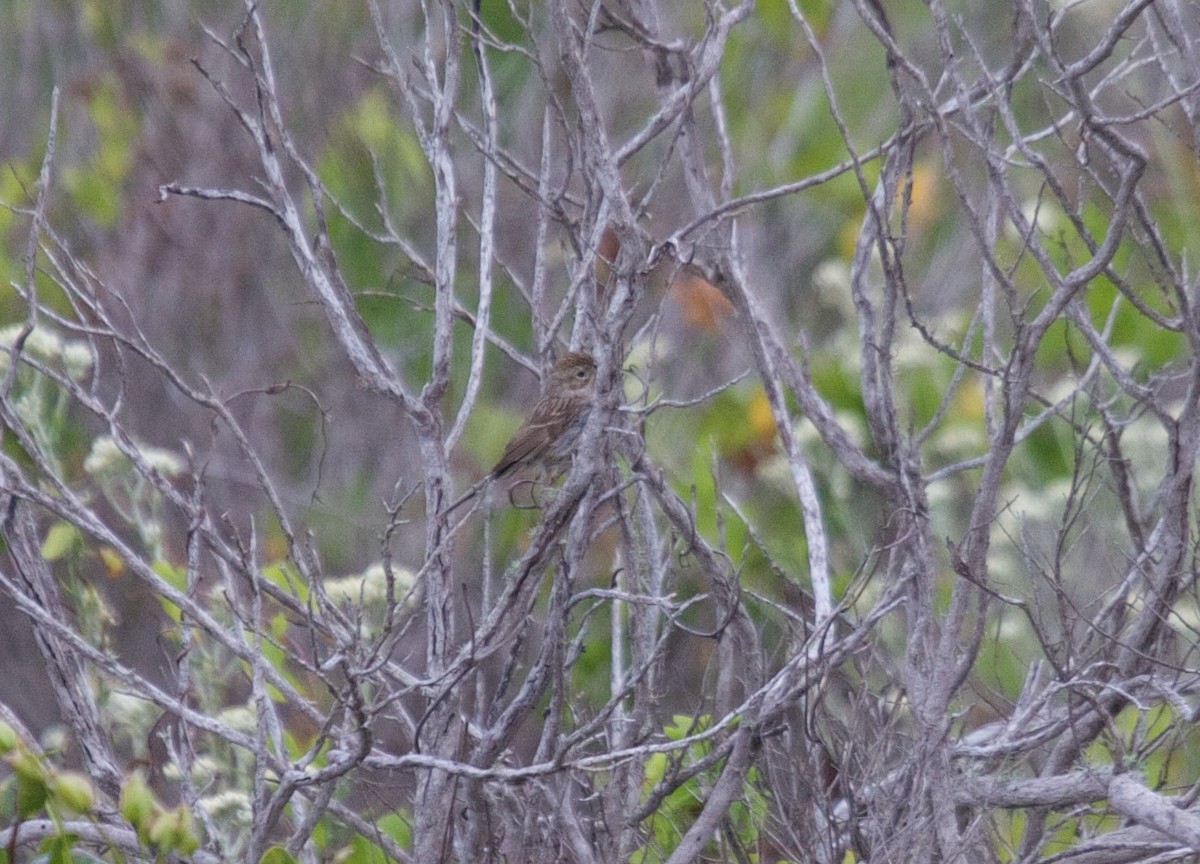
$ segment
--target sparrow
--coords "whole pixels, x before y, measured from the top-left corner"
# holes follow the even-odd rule
[[[545,390],[529,416],[513,435],[496,464],[485,476],[445,509],[441,515],[446,515],[471,498],[489,481],[501,478],[522,467],[536,467],[543,478],[552,480],[568,465],[595,399],[596,362],[588,353],[570,352],[553,365],[548,375]]]

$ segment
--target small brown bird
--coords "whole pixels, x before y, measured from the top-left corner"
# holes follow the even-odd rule
[[[558,361],[550,370],[544,392],[527,419],[511,438],[498,461],[489,473],[443,511],[442,515],[448,514],[475,495],[486,482],[503,477],[521,467],[536,466],[543,479],[553,479],[568,465],[595,399],[596,362],[589,354],[572,351]]]

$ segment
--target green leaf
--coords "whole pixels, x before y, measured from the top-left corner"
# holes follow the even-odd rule
[[[77,528],[72,524],[60,521],[54,524],[49,530],[41,548],[42,557],[48,561],[57,561],[81,544],[81,537]]]
[[[171,810],[160,812],[149,827],[149,840],[165,850],[174,850],[184,855],[189,855],[199,847],[200,843],[195,833],[192,816],[186,806],[182,804]]]
[[[186,590],[187,576],[186,568],[173,564],[166,560],[160,559],[154,561],[151,566],[153,571],[178,590],[182,591]]]
[[[6,723],[0,722],[0,755],[6,755],[15,749],[19,740],[18,736],[14,728]]]
[[[30,864],[104,864],[103,860],[88,853],[73,849],[79,838],[75,835],[68,832],[64,832],[47,839],[40,847],[42,853],[30,861]],[[0,864],[4,864],[8,860],[0,856]]]
[[[665,753],[652,753],[646,762],[644,768],[644,775],[647,788],[651,788],[656,784],[661,781],[664,776],[668,762],[667,757]]]
[[[90,811],[94,803],[94,794],[90,780],[82,774],[71,771],[56,772],[50,779],[49,786],[52,799],[70,812],[81,814]]]
[[[115,75],[109,74],[94,80],[86,92],[86,105],[93,127],[95,146],[88,163],[83,166],[73,165],[65,166],[61,174],[63,186],[71,196],[77,208],[102,226],[111,226],[117,221],[124,200],[123,185],[133,165],[134,141],[140,130],[139,118],[127,103],[120,83]]]
[[[17,812],[20,819],[25,819],[40,813],[44,808],[48,795],[45,776],[37,777],[21,775],[18,779],[17,794]]]
[[[143,774],[139,771],[131,776],[121,791],[119,803],[121,814],[137,831],[142,840],[148,838],[151,821],[158,807],[157,800],[147,784]]]
[[[24,748],[20,748],[8,761],[15,774],[22,780],[33,780],[45,782],[47,776],[45,766],[37,755]]]
[[[379,818],[376,824],[380,830],[404,848],[410,848],[412,844],[412,832],[411,821],[407,816],[400,813],[389,813]]]
[[[352,839],[350,844],[352,851],[347,855],[342,855],[338,860],[344,864],[384,864],[389,860],[379,846],[361,835],[357,835]]]
[[[260,864],[294,864],[295,858],[283,848],[279,846],[273,846],[261,857]]]

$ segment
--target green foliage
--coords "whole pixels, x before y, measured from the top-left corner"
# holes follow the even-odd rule
[[[653,795],[664,782],[674,787],[665,797],[661,806],[644,823],[648,842],[634,852],[630,860],[636,864],[650,864],[666,860],[701,810],[708,793],[724,768],[724,760],[719,760],[680,783],[677,779],[712,753],[711,740],[698,740],[683,750],[652,754],[646,762],[644,772],[644,796]],[[767,815],[767,800],[758,790],[758,770],[753,768],[748,773],[743,794],[730,810],[726,823],[737,843],[744,849],[755,849],[758,833]],[[668,740],[681,741],[703,733],[712,726],[712,718],[707,715],[695,716],[677,715],[662,730]],[[716,847],[704,854],[722,857]]]
[[[1019,694],[1026,678],[1030,662],[1037,658],[1039,652],[1036,638],[1029,630],[1029,621],[1017,610],[1004,610],[993,615],[989,637],[983,641],[975,668],[979,680],[991,691],[997,691],[1006,698],[1015,700]]]
[[[49,770],[41,758],[27,749],[22,748],[8,757],[7,761],[16,781],[16,817],[21,820],[30,818],[40,813],[49,799]]]
[[[1154,124],[1148,129],[1153,138],[1157,165],[1164,173],[1164,181],[1147,203],[1154,217],[1159,223],[1169,247],[1182,250],[1188,260],[1193,260],[1200,251],[1200,240],[1195,229],[1195,201],[1200,199],[1200,175],[1196,170],[1196,154],[1170,130]]]
[[[17,284],[23,277],[19,255],[14,255],[15,249],[6,241],[20,223],[12,208],[0,206],[0,274],[5,277],[0,286],[0,321],[8,321],[24,315],[23,305],[15,291],[10,288],[10,280]],[[14,159],[3,164],[4,171],[0,173],[0,202],[19,202],[25,199],[26,191],[34,187],[38,170],[31,161],[23,162]]]
[[[150,840],[155,848],[168,852],[177,852],[182,855],[190,855],[200,846],[200,840],[195,831],[192,815],[185,805],[181,804],[175,808],[159,813],[152,822],[149,829]]]
[[[70,552],[78,549],[83,541],[79,531],[73,524],[60,521],[51,526],[46,535],[41,548],[42,557],[51,562],[61,559]]]
[[[75,850],[74,846],[78,839],[75,835],[64,833],[49,838],[40,845],[41,854],[31,859],[30,864],[103,864],[102,860],[85,852]]]
[[[362,835],[357,835],[349,842],[349,849],[338,859],[345,864],[389,864],[390,859],[382,847]]]
[[[277,846],[272,846],[260,859],[260,864],[295,864],[296,859],[286,851],[283,847]]]
[[[0,757],[6,756],[16,748],[19,740],[16,731],[7,723],[0,721]]]
[[[1092,743],[1086,751],[1086,759],[1093,764],[1112,764],[1119,757],[1128,762],[1132,759],[1151,788],[1169,790],[1186,789],[1193,783],[1200,765],[1200,736],[1194,726],[1168,702],[1146,706],[1128,703],[1114,719],[1110,734]]]
[[[728,533],[721,538],[718,523],[717,479],[713,471],[751,471],[773,451],[775,430],[768,407],[764,416],[762,388],[746,387],[724,391],[704,406],[657,416],[647,430],[648,448],[680,479],[679,490],[686,500],[695,495],[699,520],[697,526],[709,541],[728,549],[735,556],[740,555],[748,538],[739,522],[734,520],[720,526]],[[685,448],[677,446],[680,440],[692,440],[696,445]]]
[[[144,841],[148,839],[150,826],[159,806],[156,798],[146,782],[144,775],[140,771],[134,773],[126,782],[120,793],[119,808],[122,815],[134,828]]]
[[[190,811],[185,804],[169,809],[163,807],[148,785],[141,772],[137,771],[128,778],[120,794],[119,805],[121,815],[134,827],[141,841],[165,854],[173,853],[189,855],[199,848],[200,839],[195,829]]]
[[[395,842],[402,848],[411,848],[412,842],[412,831],[411,820],[404,812],[390,812],[376,819],[376,824],[381,831]]]
[[[794,19],[789,7],[788,0],[765,0],[756,7],[756,16],[760,24],[763,37],[775,39],[782,43],[790,34],[793,28]],[[823,35],[832,11],[831,5],[823,0],[800,0],[798,6],[804,18],[819,37]]]
[[[42,753],[37,751],[18,737],[13,729],[5,724],[0,724],[0,750],[11,773],[0,784],[0,823],[15,827],[25,820],[46,816],[59,828],[44,841],[39,850],[44,854],[32,860],[63,861],[92,861],[96,860],[72,849],[78,838],[61,826],[65,817],[90,814],[96,801],[90,780],[79,773],[58,768]]]
[[[103,547],[77,525],[45,518],[40,552],[61,580],[81,635],[107,650],[113,616],[97,583],[120,580],[142,552],[160,582],[203,605],[209,572],[189,572],[152,473],[186,482],[180,454],[102,433],[103,419],[75,417],[70,388],[87,386],[95,360],[89,346],[43,324],[30,335],[8,399],[27,435],[4,434],[4,451],[42,481],[51,473],[122,519],[121,541]],[[293,139],[315,150],[319,177],[346,212],[327,205],[330,242],[370,332],[413,382],[428,373],[432,292],[427,275],[381,235],[394,228],[422,258],[435,252],[434,179],[407,106],[380,78],[365,76],[348,89],[351,101],[320,116],[320,133]],[[1088,397],[1125,416],[1135,479],[1158,477],[1166,448],[1138,425],[1140,407],[1113,397],[1103,374],[1094,388],[1022,440],[1006,468],[989,561],[990,589],[1017,594],[1021,609],[995,601],[971,679],[978,692],[1016,699],[1030,662],[1048,652],[1031,630],[1054,616],[1029,589],[1053,571],[1055,599],[1065,605],[1078,599],[1034,541],[1059,527],[1067,503],[1085,498],[1087,521],[1061,529],[1065,561],[1086,532],[1101,536],[1120,518],[1112,490],[1085,476],[1102,430]],[[660,411],[649,421],[649,451],[697,512],[697,532],[728,555],[742,588],[772,600],[806,573],[808,544],[763,389],[743,383],[696,407]],[[170,14],[158,3],[81,0],[71,21],[88,51],[84,68],[59,71],[81,122],[62,125],[57,169],[71,214],[82,214],[85,240],[121,226],[146,144],[138,88],[179,66],[179,42],[156,29]],[[763,0],[734,31],[720,70],[738,194],[802,177],[846,161],[846,143],[817,70],[820,61],[785,0]],[[850,173],[738,215],[770,254],[810,247],[777,291],[793,318],[781,324],[812,339],[803,349],[817,390],[871,458],[882,456],[866,431],[858,340],[847,279],[838,296],[818,296],[806,269],[814,260],[845,267],[865,217],[861,180]],[[900,427],[915,432],[937,420],[916,461],[924,472],[987,455],[985,402],[1003,378],[967,370],[909,329],[902,310],[892,353]],[[1165,317],[1179,315],[1157,262],[1128,235],[1107,274],[1092,279],[1077,299],[1135,379],[1145,381],[1185,356],[1190,344],[1136,307],[1129,296]],[[880,42],[863,26],[845,26],[833,0],[797,0],[815,33],[848,135],[860,152],[888,139],[898,123]],[[905,251],[918,316],[947,345],[964,338],[963,297],[922,294],[926,266],[964,240],[959,203],[929,134],[916,148]],[[818,484],[838,598],[876,550],[894,549],[889,508],[839,466],[794,402],[788,406]],[[1112,739],[1087,751],[1091,761],[1135,763],[1155,785],[1188,787],[1200,772],[1200,733],[1171,707],[1128,707],[1113,723]],[[1140,200],[1159,226],[1170,257],[1185,263],[1200,254],[1194,214],[1200,180],[1187,140],[1165,121],[1138,135],[1157,173]],[[0,723],[0,754],[12,772],[0,785],[0,813],[6,820],[88,814],[94,796],[87,778],[67,772]],[[536,166],[524,139],[537,139],[528,92],[545,84],[573,123],[570,94],[521,50],[487,47],[500,105],[523,122],[502,124],[501,140],[518,158],[504,168],[516,174]],[[252,665],[216,644],[191,642],[186,652],[193,703],[240,732],[257,732],[256,705],[244,695]],[[376,464],[347,448],[359,471],[296,521],[313,527],[322,563],[361,568],[361,547],[342,529],[377,505]],[[487,470],[524,412],[504,399],[511,369],[490,357],[481,395],[461,442],[465,472]],[[1055,267],[1068,273],[1094,254],[1036,172],[1015,157],[1007,162]],[[281,71],[313,47],[299,38],[306,29],[345,44],[370,25],[361,5],[294,2],[263,7],[270,20],[297,38],[277,53]],[[120,804],[145,844],[186,855],[200,842],[188,810],[163,808],[141,775],[130,777]],[[634,861],[661,861],[691,824],[723,766],[718,762],[670,789]],[[235,812],[256,768],[244,750],[197,732],[194,781]],[[1037,350],[1034,389],[1047,400],[1097,358],[1075,323],[1057,321]],[[336,698],[297,660],[295,615],[277,605],[267,608],[260,660],[316,703]],[[607,639],[613,606],[600,604],[590,618],[571,682],[581,703],[606,701],[613,647]],[[996,253],[1029,320],[1052,296],[1046,275],[1012,225],[1000,225]],[[1044,68],[1011,83],[1020,126],[1034,119],[1057,133],[1033,142],[1051,160],[1075,146],[1058,104],[1046,100]],[[319,601],[294,564],[279,521],[253,514],[263,542],[259,574],[304,607]],[[327,579],[323,594],[370,637],[385,611],[378,570]],[[970,468],[930,486],[931,537],[958,537],[965,532],[979,472]],[[102,680],[97,699],[135,759],[142,759],[162,710],[148,701],[135,705]],[[303,411],[281,410],[283,477],[301,479],[324,442]],[[674,168],[655,178],[646,164],[680,140],[673,130],[621,167],[657,209],[654,230],[690,217],[651,200],[652,182],[670,188]],[[542,26],[538,4],[485,3],[481,14],[490,37],[528,49],[533,42],[513,10]],[[529,307],[499,274],[492,328],[515,344],[529,344]],[[898,0],[887,7],[899,42],[930,58],[929,8],[916,0]],[[644,794],[712,754],[712,744],[697,740],[680,753],[655,755],[645,763]],[[314,832],[331,861],[387,861],[371,838],[343,839],[329,822]],[[0,270],[21,283],[25,219],[0,206]],[[753,775],[730,820],[735,837],[752,850],[767,804]],[[1081,171],[1076,188],[1086,231],[1101,238],[1111,227],[1111,200]],[[26,154],[0,171],[0,200],[25,203],[37,177],[38,157]],[[613,140],[659,102],[649,85],[602,107],[614,119]],[[536,515],[508,506],[499,488],[495,543],[504,555],[516,547]],[[287,759],[323,764],[329,747],[313,754],[320,732],[302,724],[283,730]],[[292,324],[303,357],[329,357],[327,325],[315,315]],[[469,229],[460,236],[455,298],[469,307],[476,297]],[[458,192],[472,218],[478,157],[463,129],[454,129],[454,147],[468,159]],[[942,546],[934,550],[934,608],[944,611],[959,580]],[[47,311],[74,314],[42,254],[36,286]],[[165,646],[184,645],[186,615],[160,593]],[[679,601],[704,589],[688,566],[685,537],[676,546],[683,559],[668,588]],[[66,832],[46,842],[36,861],[90,860]],[[745,601],[765,638],[792,625],[767,602]],[[908,635],[898,614],[881,625],[873,650],[899,652]],[[457,356],[448,409],[465,387],[466,324],[455,331]],[[707,729],[712,719],[676,716],[663,732],[673,742]],[[709,10],[697,3],[678,14],[680,39],[702,32]],[[35,3],[17,3],[0,15],[13,33],[37,22]],[[392,812],[375,823],[403,847],[412,843],[408,819]],[[601,22],[594,48],[624,61],[629,46]],[[570,222],[589,177],[570,176],[560,192]],[[688,332],[671,350],[689,351],[688,338],[719,351],[734,326],[720,334]],[[997,834],[1018,849],[1024,813],[999,816]],[[326,96],[288,81],[287,111]],[[3,287],[0,320],[24,320],[23,304]],[[461,93],[476,87],[470,43],[463,38]],[[1019,322],[998,316],[998,353],[1003,355]],[[995,363],[977,333],[964,350],[986,366]],[[1077,842],[1080,827],[1064,819],[1059,841]],[[214,601],[209,611],[233,627],[230,605]],[[293,856],[274,846],[261,861],[288,864]],[[877,182],[878,162],[859,165],[867,185]],[[769,261],[749,261],[751,272],[773,278]],[[20,326],[0,330],[0,342],[12,346]],[[478,104],[464,97],[459,103],[468,124]],[[192,11],[225,15],[227,7],[203,3]],[[959,2],[951,15],[982,14]],[[504,259],[521,237],[504,236]],[[124,70],[136,63],[146,66],[145,79]],[[1033,399],[1024,421],[1045,408]],[[1111,818],[1098,813],[1083,830]]]
[[[573,686],[593,705],[603,705],[611,694],[611,687],[609,673],[612,667],[612,641],[598,635],[611,633],[611,617],[613,608],[609,603],[598,607],[588,619],[587,624],[595,636],[583,642],[582,649],[571,670]]]
[[[490,469],[500,457],[509,439],[521,424],[522,416],[519,412],[507,407],[481,402],[469,418],[463,437],[463,451],[474,460],[480,475]]]
[[[5,445],[11,454],[22,460],[35,460],[60,474],[69,460],[80,458],[76,448],[80,440],[69,410],[71,402],[69,382],[78,383],[88,379],[94,360],[91,349],[86,342],[64,339],[56,329],[42,324],[26,334],[24,325],[15,324],[0,328],[0,343],[5,349],[0,355],[0,374],[7,374],[13,358],[7,349],[14,348],[23,335],[22,361],[16,372],[13,389],[7,398],[27,433],[28,443],[20,442],[14,435],[4,435]],[[24,452],[27,446],[32,452]]]
[[[126,103],[115,76],[105,74],[93,82],[87,96],[87,106],[98,145],[87,164],[63,166],[61,183],[70,195],[76,208],[102,227],[112,227],[121,213],[121,206],[124,199],[123,186],[129,175],[135,150],[133,144],[140,130],[139,116]]]
[[[428,237],[429,214],[434,210],[432,176],[415,132],[394,113],[389,95],[380,87],[367,90],[333,127],[317,167],[323,181],[346,208],[373,231],[382,232],[386,228],[375,211],[379,194],[388,202],[388,217],[398,232]],[[428,344],[429,319],[426,311],[432,307],[432,291],[418,275],[399,269],[399,259],[395,252],[379,245],[337,210],[329,215],[329,232],[347,283],[360,292],[359,309],[382,346],[404,346],[407,352]],[[426,347],[411,359],[427,362]],[[413,371],[425,375],[429,370],[417,363]]]
[[[89,812],[94,804],[94,793],[89,779],[81,774],[69,771],[58,771],[51,776],[48,785],[49,797],[53,800],[59,802],[65,811],[80,814]]]

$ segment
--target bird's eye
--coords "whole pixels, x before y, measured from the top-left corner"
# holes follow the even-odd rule
[[[586,378],[588,374],[587,370],[582,367],[577,370],[576,375],[577,378],[582,379]]]

